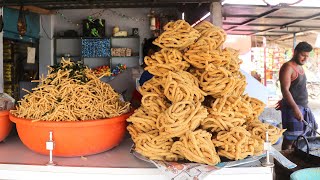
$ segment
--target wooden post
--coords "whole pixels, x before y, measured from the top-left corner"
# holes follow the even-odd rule
[[[212,1],[210,5],[211,21],[215,26],[222,27],[222,6],[220,1],[218,0],[212,0]]]
[[[4,91],[4,73],[3,69],[4,71],[3,64],[3,29],[1,33],[0,31],[0,93],[3,93]],[[3,7],[1,7],[0,10],[1,11],[0,14],[0,16],[1,14],[3,19]]]
[[[53,11],[42,8],[34,6],[24,6],[23,9],[25,11],[29,11],[35,13],[44,15],[48,15],[55,14],[55,11]],[[20,10],[20,6],[7,6],[10,8],[16,9]]]

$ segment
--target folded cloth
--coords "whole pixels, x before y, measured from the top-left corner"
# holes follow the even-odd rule
[[[302,121],[296,119],[294,116],[293,110],[289,106],[282,104],[281,110],[282,120],[282,125],[284,129],[288,129],[284,132],[284,137],[288,140],[296,140],[299,135],[305,136],[307,137],[316,136],[316,132],[315,132],[310,128],[305,125]],[[298,105],[299,108],[303,116],[305,121],[309,123],[314,129],[318,128],[317,122],[316,124],[315,118],[310,108]]]
[[[304,119],[312,128],[312,129],[307,126],[308,131],[306,132],[306,136],[315,136],[318,134],[313,130],[317,130],[318,129],[318,125],[315,120],[315,118],[310,108],[304,108],[305,112]]]

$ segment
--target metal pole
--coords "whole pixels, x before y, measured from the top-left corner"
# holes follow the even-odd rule
[[[53,154],[54,144],[53,137],[53,133],[51,130],[49,133],[49,139],[46,143],[46,149],[49,150],[49,162],[47,164],[48,166],[52,166],[56,165],[54,161],[53,160]]]
[[[211,4],[210,5],[211,21],[215,26],[222,27],[222,6],[220,1],[217,2],[217,0],[212,0]]]
[[[266,45],[267,47],[266,42],[266,37],[263,37],[263,43],[264,57],[263,61],[264,73],[263,71],[264,75],[264,80],[263,82],[266,87],[267,85],[267,67],[266,65],[267,61],[266,63],[267,59],[267,50]]]
[[[271,161],[270,163],[270,158],[271,142],[269,140],[269,136],[268,129],[266,132],[266,136],[264,145],[264,149],[266,152],[266,158],[265,163],[264,161],[261,165],[265,167],[273,167],[274,165]]]
[[[296,33],[293,33],[293,50],[295,48],[296,44]]]

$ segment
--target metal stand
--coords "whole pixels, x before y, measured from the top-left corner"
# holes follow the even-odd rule
[[[52,136],[53,132],[51,130],[49,133],[49,139],[50,140],[46,141],[46,149],[49,150],[49,162],[45,165],[49,166],[53,166],[57,165],[53,162],[53,156],[54,142],[52,138]]]
[[[266,139],[264,145],[264,149],[266,152],[266,161],[262,163],[262,166],[267,167],[274,167],[274,163],[270,162],[270,152],[269,152],[271,147],[271,143],[270,143],[268,135],[268,131],[266,131]]]

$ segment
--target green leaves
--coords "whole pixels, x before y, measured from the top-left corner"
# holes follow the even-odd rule
[[[88,16],[87,18],[89,22],[94,23],[94,20],[92,16]]]
[[[95,37],[100,37],[100,36],[97,29],[96,28],[92,28],[94,29],[91,29],[91,34]]]
[[[65,71],[70,71],[68,78],[75,79],[73,80],[79,81],[80,84],[83,84],[89,81],[89,79],[86,75],[85,73],[85,69],[88,68],[84,65],[79,63],[72,63],[71,65],[63,66],[63,64],[61,63],[59,63],[49,67],[53,68],[52,69],[50,73],[52,74],[56,73],[60,70]],[[49,79],[52,81],[49,81],[49,83],[52,82],[56,77],[52,78]]]
[[[99,19],[99,23],[103,28],[104,26],[102,22],[102,19]]]

